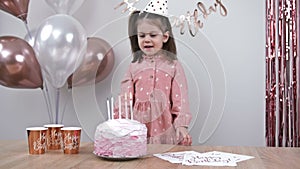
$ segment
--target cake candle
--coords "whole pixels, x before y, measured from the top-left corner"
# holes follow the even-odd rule
[[[109,99],[107,97],[107,109],[108,119],[109,121],[111,117],[110,116],[110,108]]]
[[[111,100],[111,112],[112,118],[110,119],[114,119],[114,99],[112,95]]]
[[[127,93],[125,93],[125,116],[127,120],[128,118],[128,112],[127,99]]]
[[[133,101],[132,94],[130,91],[130,97],[129,95],[130,99],[129,101],[130,105],[130,112],[131,120],[133,120]]]
[[[121,96],[120,95],[118,96],[119,102],[119,119],[121,119]]]

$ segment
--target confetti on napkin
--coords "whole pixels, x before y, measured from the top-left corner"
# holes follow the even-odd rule
[[[234,159],[235,162],[239,162],[247,160],[254,158],[253,156],[244,155],[229,153],[217,151],[211,151],[213,152],[208,152],[209,155],[220,155],[229,156]]]
[[[186,165],[190,166],[194,165],[211,166],[237,166],[237,162],[239,162],[250,159],[254,158],[255,157],[245,155],[235,154],[223,152],[215,151],[207,152],[205,153],[201,153],[193,151],[184,151],[182,152],[172,152],[161,154],[155,154],[153,155],[157,157],[170,162],[173,163],[181,163],[182,165]]]
[[[190,153],[198,153],[194,151],[183,151],[181,152],[172,152],[161,154],[152,154],[155,156],[164,160],[168,161],[172,163],[182,163],[182,162],[184,158],[185,154]]]

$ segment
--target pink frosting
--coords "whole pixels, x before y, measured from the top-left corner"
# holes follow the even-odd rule
[[[98,125],[95,133],[94,148],[94,154],[99,156],[116,157],[139,157],[145,155],[147,152],[147,129],[145,125],[134,120],[124,119],[117,119],[111,120],[105,122]]]

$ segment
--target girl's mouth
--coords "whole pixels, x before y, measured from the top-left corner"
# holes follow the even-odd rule
[[[147,49],[149,48],[153,48],[154,47],[150,45],[147,45],[143,47]]]

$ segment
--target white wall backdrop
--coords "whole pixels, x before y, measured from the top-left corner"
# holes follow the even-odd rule
[[[190,129],[193,139],[193,144],[218,145],[233,145],[264,146],[265,122],[264,106],[265,80],[265,70],[264,66],[265,60],[265,33],[265,15],[265,6],[264,1],[258,0],[249,1],[245,0],[234,1],[230,0],[222,0],[228,12],[226,17],[221,16],[218,8],[217,12],[210,15],[204,20],[202,16],[198,17],[205,25],[195,37],[190,36],[186,27],[184,35],[180,35],[179,28],[174,27],[174,31],[178,50],[178,58],[182,61],[188,78],[191,109],[194,117]],[[121,14],[124,7],[113,9],[121,0],[108,1],[100,0],[86,0],[82,5],[73,15],[84,27],[89,37],[99,37],[110,43],[114,50],[115,62],[113,70],[107,78],[93,86],[86,86],[75,88],[65,95],[69,95],[62,123],[66,126],[82,126],[84,130],[81,141],[92,141],[96,126],[106,119],[106,98],[112,95],[117,96],[119,89],[119,81],[130,60],[130,48],[127,36],[127,25],[128,13]],[[25,128],[31,126],[40,126],[49,122],[45,101],[41,89],[16,89],[0,86],[0,110],[1,114],[0,123],[0,139],[26,139]],[[36,29],[43,20],[50,16],[55,14],[44,0],[30,0],[28,15],[28,25],[31,30]],[[0,11],[0,36],[11,35],[24,38],[27,33],[23,22],[15,17],[3,11]],[[203,2],[207,8],[213,4],[214,0],[190,0],[188,1],[169,1],[169,14],[176,16],[184,15],[188,11],[192,11],[197,8],[197,2]],[[141,0],[135,7],[142,9],[149,1]]]

